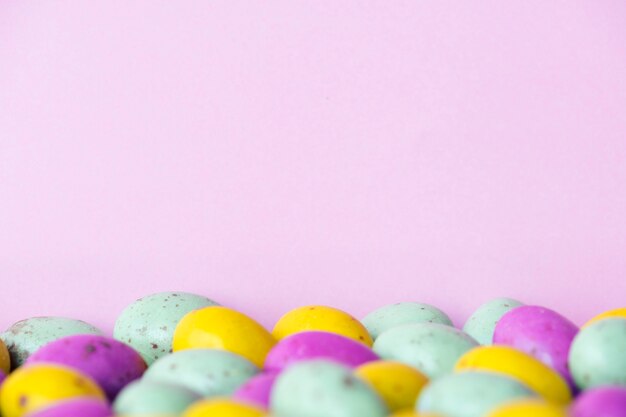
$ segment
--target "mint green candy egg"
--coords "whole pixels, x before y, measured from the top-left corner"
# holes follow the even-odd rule
[[[404,302],[385,306],[373,311],[364,317],[362,322],[374,340],[383,332],[397,326],[408,324],[425,323],[437,323],[452,326],[452,322],[446,313],[436,307],[428,304],[412,302]]]
[[[130,384],[123,389],[114,401],[113,408],[117,415],[132,416],[139,416],[172,414],[177,415],[182,412],[192,404],[202,398],[199,394],[186,388],[180,386],[156,383],[145,381],[138,381]]]
[[[496,298],[481,305],[467,320],[463,328],[464,331],[475,339],[482,345],[491,345],[495,329],[497,323],[503,315],[512,309],[523,305],[523,303],[510,298]]]

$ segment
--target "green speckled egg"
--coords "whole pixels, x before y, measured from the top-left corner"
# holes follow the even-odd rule
[[[437,323],[452,326],[452,322],[448,316],[441,310],[431,305],[427,304],[411,302],[404,302],[385,306],[371,312],[362,319],[362,322],[374,340],[383,332],[399,325],[423,323]]]
[[[418,369],[431,378],[436,378],[452,371],[456,362],[464,353],[479,345],[473,338],[460,330],[447,325],[431,323],[421,323],[395,327],[382,333],[374,343],[373,350],[384,359],[395,360],[405,363]]]
[[[173,334],[177,324],[186,314],[194,310],[208,306],[217,305],[217,303],[203,296],[181,292],[163,292],[141,298],[128,306],[117,319],[114,329],[114,337],[130,345],[141,354],[148,365],[171,351]]]
[[[576,385],[582,389],[586,389],[602,385],[617,385],[626,386],[626,319],[620,318],[607,318],[583,328],[574,339],[569,352],[569,368]]]
[[[496,298],[483,304],[469,317],[462,329],[482,345],[491,345],[496,325],[502,316],[513,308],[523,305],[523,303],[510,298]]]
[[[506,402],[536,396],[528,387],[513,379],[499,374],[482,372],[465,372],[456,374],[450,374],[440,378],[426,386],[422,392],[416,405],[416,411],[423,413],[431,413],[448,417],[484,417],[493,409]]]
[[[270,406],[272,413],[278,417],[384,417],[389,412],[383,402],[367,384],[353,375],[350,369],[340,364],[324,360],[314,360],[297,364],[290,367],[281,374],[276,381],[271,394]]]
[[[144,374],[143,380],[183,386],[195,391],[205,397],[210,397],[220,395],[229,395],[250,378],[259,372],[258,368],[248,360],[236,354],[226,351],[215,349],[190,349],[173,353],[163,357],[154,363]]]
[[[169,414],[177,414],[181,413],[193,403],[203,398],[195,392],[180,386],[156,383],[145,381],[138,381],[128,385],[117,397],[113,405],[114,412],[119,415],[130,416],[160,415]]]
[[[17,322],[14,324],[0,336],[10,352],[12,368],[14,369],[23,364],[29,356],[41,347],[46,344],[66,336],[81,334],[92,334],[99,335],[103,333],[94,326],[79,320],[60,317],[34,317]]]

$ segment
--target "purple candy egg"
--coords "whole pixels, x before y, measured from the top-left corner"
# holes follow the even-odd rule
[[[236,390],[233,396],[236,399],[266,408],[269,408],[269,404],[272,387],[278,375],[278,372],[269,372],[258,374],[250,379]]]
[[[28,358],[26,364],[41,363],[53,363],[60,364],[74,368],[93,378],[104,390],[110,400],[114,399],[124,386],[140,377],[146,369],[146,365],[140,354],[126,344],[109,337],[98,335],[72,335],[54,341],[42,347]]]
[[[372,350],[363,344],[337,334],[317,331],[308,331],[294,334],[283,339],[270,351],[265,360],[265,370],[279,371],[292,364],[302,361],[316,359],[326,359],[335,361],[350,367],[356,367],[368,362],[380,359]]]
[[[107,417],[112,416],[113,412],[107,404],[101,401],[92,399],[73,399],[75,400],[64,401],[30,414],[29,417],[66,417],[70,416],[91,417]]]
[[[539,306],[520,306],[509,311],[499,320],[496,326],[493,339],[494,344],[506,345],[516,348],[529,354],[556,370],[573,387],[573,383],[568,366],[568,355],[571,344],[578,331],[578,327],[573,323],[555,311]]]
[[[6,378],[6,374],[2,371],[0,369],[0,387]]]
[[[608,386],[591,389],[584,392],[577,398],[570,410],[572,417],[626,417],[626,387]]]

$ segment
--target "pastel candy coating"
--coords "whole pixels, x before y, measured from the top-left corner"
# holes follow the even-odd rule
[[[71,416],[82,417],[108,417],[112,415],[112,411],[109,405],[102,401],[90,399],[74,399],[54,404],[53,406],[42,409],[42,410],[28,415],[28,417],[67,417]]]
[[[100,330],[84,321],[60,317],[34,317],[17,322],[6,331],[0,335],[0,337],[6,345],[9,351],[11,359],[11,366],[14,369],[22,365],[31,354],[50,342],[66,336],[80,334],[93,334],[98,335],[103,333]]]
[[[582,329],[573,341],[569,356],[569,365],[576,385],[583,390],[603,385],[617,385],[626,386],[626,319],[618,318],[608,318],[596,322]]]
[[[626,387],[614,386],[605,386],[591,389],[582,393],[575,401],[570,411],[572,417],[626,417]]]
[[[507,403],[499,407],[493,412],[489,413],[487,417],[570,417],[566,407],[552,403],[535,399],[528,399]]]
[[[350,367],[355,367],[368,362],[377,360],[378,356],[367,346],[352,339],[333,333],[314,331],[308,331],[291,335],[281,340],[268,354],[265,361],[265,369],[276,371],[281,370],[290,365],[297,362],[315,359],[326,359],[335,361]]]
[[[362,323],[367,329],[369,333],[374,340],[383,332],[397,326],[408,324],[427,323],[435,323],[452,326],[452,322],[446,313],[434,306],[428,304],[412,302],[402,302],[381,307],[371,312],[362,319]]]
[[[201,395],[189,389],[181,386],[139,380],[127,385],[118,396],[113,404],[116,415],[123,414],[127,416],[134,416],[174,414],[178,414],[182,412],[195,402],[201,399]]]
[[[262,417],[266,416],[265,410],[257,406],[236,401],[236,400],[225,398],[215,398],[201,401],[193,405],[188,409],[185,412],[181,417]]]
[[[572,381],[568,366],[568,355],[571,344],[579,329],[576,325],[555,311],[539,306],[521,306],[511,310],[503,315],[496,326],[492,343],[514,347],[533,356],[554,369],[565,378],[571,386]]]
[[[238,388],[233,394],[233,398],[252,404],[256,404],[265,408],[269,407],[271,392],[278,374],[271,372],[266,372],[255,375]]]
[[[481,305],[467,320],[463,328],[464,331],[475,339],[482,345],[492,345],[495,328],[502,316],[512,309],[524,305],[520,302],[510,298],[496,298]]]
[[[98,335],[73,335],[56,340],[44,346],[29,357],[26,363],[55,363],[75,368],[94,379],[103,389],[111,401],[124,386],[141,376],[146,368],[145,362],[137,352],[127,345],[109,337]]]
[[[150,366],[144,375],[144,380],[182,386],[194,391],[205,397],[224,395],[230,395],[250,378],[258,373],[258,368],[245,358],[227,351],[215,349],[190,349],[177,352],[163,357]]]
[[[307,362],[301,362],[286,369],[277,379],[271,394],[271,411],[278,416],[317,417],[383,417],[387,415],[388,411],[381,398],[363,381],[353,375],[351,369],[335,362],[323,360],[316,360]]]
[[[531,390],[521,383],[509,377],[493,373],[468,371],[456,374],[446,375],[432,382],[423,389],[416,406],[417,411],[421,413],[432,413],[439,414],[449,417],[483,417],[501,405],[511,401],[536,396]]]
[[[474,339],[460,330],[447,325],[431,323],[421,323],[398,326],[384,332],[376,339],[373,349],[383,359],[400,361],[416,368],[430,378],[436,378],[452,371],[457,360],[465,353],[479,344]]]
[[[114,329],[114,338],[128,344],[140,353],[148,365],[171,351],[173,335],[177,325],[184,316],[194,310],[209,306],[217,305],[217,303],[204,296],[182,292],[162,292],[140,298],[125,308],[116,321]]]
[[[598,321],[608,318],[626,318],[626,307],[621,307],[623,308],[619,308],[607,311],[597,315],[585,323],[583,327],[585,327]]]

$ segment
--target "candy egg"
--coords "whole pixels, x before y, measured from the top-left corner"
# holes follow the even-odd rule
[[[402,363],[393,361],[375,361],[362,365],[355,370],[355,374],[370,385],[386,403],[391,412],[406,409],[412,409],[421,390],[428,382],[428,378],[416,369]]]
[[[212,306],[193,311],[183,317],[176,328],[173,341],[173,351],[197,348],[207,348],[222,349],[243,356],[259,367],[262,367],[267,354],[276,342],[270,333],[261,325],[244,314],[228,308],[219,306]]]
[[[1,371],[5,374],[10,372],[11,368],[9,351],[3,341],[0,338],[0,371]]]
[[[141,376],[146,368],[145,362],[137,352],[127,345],[109,337],[98,335],[73,335],[56,340],[44,346],[30,356],[26,362],[27,364],[38,363],[54,363],[75,368],[94,379],[106,393],[108,398],[112,400],[124,386]]]
[[[372,346],[372,340],[366,328],[356,319],[344,311],[331,307],[325,306],[314,305],[300,307],[290,311],[281,317],[275,325],[272,333],[276,339],[280,340],[290,335],[305,331],[323,331],[338,334],[353,339],[370,347]]]
[[[181,417],[261,417],[266,416],[264,409],[252,405],[239,402],[235,400],[224,398],[217,398],[215,399],[203,400],[191,406]]]
[[[479,345],[474,339],[460,330],[450,326],[432,323],[421,323],[398,326],[384,332],[376,339],[373,349],[381,358],[403,362],[419,370],[430,378],[436,378],[452,371],[458,359],[466,352]]]
[[[93,326],[80,320],[58,317],[36,317],[20,321],[14,324],[0,336],[9,351],[11,359],[11,364],[14,369],[22,365],[30,355],[44,345],[60,338],[71,335],[80,334],[101,334],[100,330]]]
[[[537,400],[521,400],[508,403],[500,407],[488,414],[488,417],[568,417],[569,415],[565,407],[556,404]]]
[[[174,331],[178,323],[185,315],[194,310],[209,306],[217,305],[217,303],[203,296],[184,292],[161,292],[141,298],[126,307],[116,321],[114,329],[114,337],[130,345],[140,353],[148,365],[157,359],[171,352],[172,342]]]
[[[374,340],[383,332],[397,326],[407,324],[425,323],[425,322],[442,324],[452,326],[452,322],[448,316],[441,310],[429,304],[410,302],[404,302],[385,306],[373,311],[364,317],[362,322]]]
[[[111,408],[104,402],[100,400],[79,398],[66,401],[62,401],[51,406],[47,407],[28,415],[28,417],[66,417],[70,416],[83,417],[108,417],[112,415]]]
[[[269,408],[270,397],[272,388],[278,374],[273,372],[266,372],[255,375],[238,388],[233,394],[233,398],[248,403],[257,405],[265,408]]]
[[[570,346],[578,331],[578,327],[570,321],[556,312],[546,308],[537,306],[520,306],[503,315],[496,326],[492,343],[510,346],[530,354],[554,369],[565,378],[568,383],[572,383],[571,377],[568,367],[568,354]]]
[[[456,371],[476,370],[502,373],[516,379],[525,384],[547,400],[560,404],[568,404],[571,400],[571,395],[569,387],[564,379],[551,368],[528,354],[507,346],[482,346],[469,351],[460,358],[455,367]]]
[[[482,345],[488,345],[492,344],[495,327],[502,316],[512,309],[524,305],[520,302],[510,298],[497,298],[487,302],[479,307],[468,319],[462,329]]]
[[[383,402],[368,384],[353,375],[351,369],[337,363],[323,360],[314,360],[293,365],[281,373],[274,386],[271,396],[271,411],[279,416],[316,417],[383,417],[387,415],[387,409]]]
[[[586,389],[602,385],[619,385],[626,386],[626,319],[618,318],[608,318],[596,322],[582,329],[573,341],[569,356],[569,366],[577,386],[582,389]]]
[[[226,351],[215,349],[189,349],[171,354],[163,357],[150,366],[144,375],[144,380],[182,386],[195,391],[203,396],[207,397],[232,394],[235,390],[250,378],[258,373],[258,368],[248,360],[238,355]]]
[[[483,417],[487,414],[503,404],[515,400],[534,397],[536,395],[528,387],[514,379],[494,373],[468,371],[462,373],[446,375],[432,382],[423,389],[417,404],[417,410],[422,413],[428,412],[442,415],[448,417]]]
[[[38,364],[21,368],[13,372],[5,381],[0,392],[0,409],[3,417],[19,417],[29,414],[63,400],[80,397],[89,397],[106,401],[106,396],[99,386],[90,378],[70,368],[49,364]]]
[[[570,411],[572,417],[626,417],[626,387],[610,386],[605,386],[591,389],[584,392],[576,399]]]
[[[118,396],[113,405],[116,415],[123,414],[127,416],[148,416],[166,414],[172,414],[177,415],[202,398],[198,393],[182,386],[145,381],[140,380],[127,385]]]
[[[618,308],[611,310],[607,311],[600,314],[587,321],[583,327],[585,327],[598,321],[608,318],[622,318],[626,319],[626,308]]]
[[[418,413],[414,411],[410,410],[403,410],[392,414],[388,417],[444,417],[442,416],[429,413]]]
[[[363,344],[343,336],[333,333],[314,331],[308,331],[291,335],[281,340],[268,354],[265,361],[265,369],[276,371],[280,370],[296,362],[314,359],[330,359],[351,367],[355,367],[365,363],[379,359],[377,355],[368,347]]]

